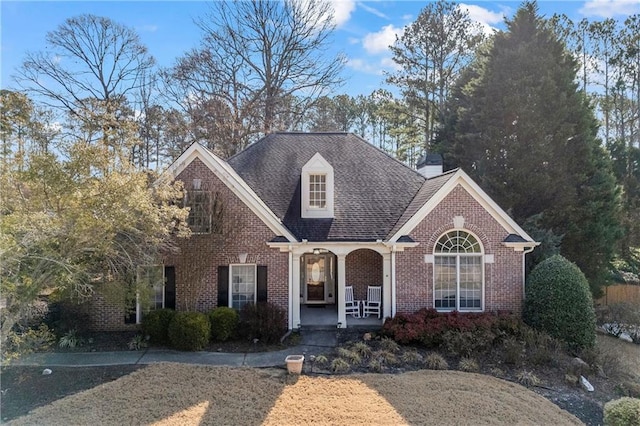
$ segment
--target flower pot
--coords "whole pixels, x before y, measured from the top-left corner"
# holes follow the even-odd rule
[[[290,355],[285,358],[286,365],[289,374],[301,374],[304,360],[304,355]]]

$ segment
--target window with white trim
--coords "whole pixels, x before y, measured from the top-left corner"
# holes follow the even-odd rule
[[[334,218],[334,174],[333,167],[318,152],[302,167],[301,176],[301,217],[306,218]]]
[[[256,266],[255,264],[237,264],[235,265],[230,265],[229,277],[230,281],[229,301],[230,305],[229,306],[240,311],[247,304],[256,302],[257,279]]]
[[[212,218],[211,209],[212,200],[211,192],[209,191],[198,189],[192,189],[186,192],[186,206],[189,207],[188,224],[192,232],[198,234],[211,233]]]
[[[136,274],[137,288],[135,302],[135,316],[133,311],[129,318],[125,320],[125,323],[139,323],[142,321],[143,313],[157,309],[161,309],[165,307],[165,286],[164,265],[145,265],[137,267]],[[142,297],[146,298],[146,304],[142,298]]]
[[[454,230],[443,235],[436,243],[434,253],[434,307],[439,310],[478,311],[483,310],[483,288],[484,284],[483,255],[482,247],[477,238],[467,232],[460,230]]]
[[[311,174],[309,177],[309,204],[310,208],[315,208],[324,209],[326,206],[326,175],[322,174]]]

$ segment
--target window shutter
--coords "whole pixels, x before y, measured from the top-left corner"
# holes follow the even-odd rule
[[[267,302],[267,266],[259,265],[257,267],[257,302]]]
[[[229,307],[229,266],[218,266],[218,307]]]

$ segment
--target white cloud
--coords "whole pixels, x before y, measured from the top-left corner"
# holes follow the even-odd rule
[[[330,4],[332,5],[334,11],[334,15],[333,19],[336,27],[340,27],[350,20],[351,17],[351,13],[355,10],[356,4],[354,0],[330,0]]]
[[[413,15],[411,14],[406,14],[402,16],[402,20],[407,21],[413,21]]]
[[[583,6],[579,11],[583,16],[597,16],[605,18],[609,18],[618,15],[625,16],[640,13],[640,2],[637,0],[590,0],[585,2]]]
[[[382,75],[382,70],[378,67],[372,64],[361,59],[355,58],[348,58],[346,65],[347,67],[359,72],[363,72],[369,74]]]
[[[603,17],[612,17],[617,15],[626,16],[640,13],[640,3],[636,0],[593,0],[585,3],[584,7],[580,9],[580,12],[584,14],[595,15]]]
[[[462,10],[466,10],[469,14],[470,19],[480,24],[485,34],[491,34],[497,30],[493,25],[503,22],[505,16],[503,12],[493,12],[480,6],[461,3],[457,6]]]
[[[363,46],[366,51],[371,54],[376,54],[388,51],[388,46],[392,45],[395,41],[396,35],[401,36],[404,30],[403,28],[394,27],[391,23],[390,25],[385,26],[379,31],[374,33],[370,33],[365,36],[362,41]]]
[[[491,25],[492,24],[497,24],[502,22],[504,18],[504,14],[501,12],[493,12],[489,10],[479,6],[475,5],[471,5],[460,3],[459,7],[464,10],[467,10],[471,19],[478,22]]]
[[[361,8],[370,13],[381,18],[388,19],[390,18],[385,14],[377,9],[374,8],[362,2],[358,2],[357,5]]]
[[[384,71],[395,71],[399,69],[398,65],[389,57],[385,57],[376,62],[372,62],[365,60],[357,58],[349,58],[346,64],[348,67],[356,71],[364,73],[378,76],[382,76],[384,73]]]
[[[380,62],[382,66],[388,70],[397,71],[401,69],[400,65],[396,63],[393,59],[389,57],[384,57]]]

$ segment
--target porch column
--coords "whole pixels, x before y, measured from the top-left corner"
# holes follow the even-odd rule
[[[292,309],[292,329],[298,329],[301,323],[300,312],[300,255],[294,253],[292,257],[292,290],[290,295],[291,299]]]
[[[383,256],[383,318],[392,317],[392,302],[394,295],[392,294],[391,281],[391,253],[385,253],[381,256]]]
[[[346,328],[347,324],[345,306],[345,292],[346,270],[346,254],[337,254],[338,281],[337,290],[338,318],[338,328]]]

